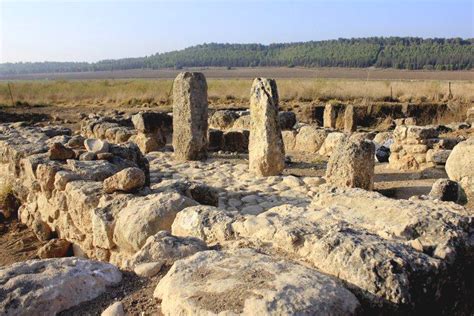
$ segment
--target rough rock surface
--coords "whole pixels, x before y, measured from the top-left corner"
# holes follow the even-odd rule
[[[105,291],[106,287],[118,284],[121,280],[121,272],[111,264],[75,258],[64,258],[58,259],[32,260],[14,264],[6,268],[0,269],[0,315],[53,315],[78,304],[95,298]]]
[[[160,282],[154,292],[154,296],[162,300],[161,308],[165,315],[234,315],[238,314],[249,315],[295,315],[299,314],[314,315],[324,314],[337,315],[351,315],[356,313],[359,303],[355,296],[338,282],[331,278],[314,270],[283,260],[278,260],[266,255],[260,254],[250,249],[240,249],[220,252],[216,251],[206,251],[198,253],[187,259],[177,261],[168,273]]]
[[[352,133],[356,131],[357,129],[357,119],[353,104],[345,107],[344,118],[344,131],[347,133]]]
[[[446,163],[446,171],[450,179],[458,182],[467,195],[469,200],[474,198],[474,138],[472,137],[467,140],[460,143],[454,147]]]
[[[282,111],[278,113],[279,124],[281,130],[291,130],[293,127],[297,122],[296,116],[294,112],[288,111]]]
[[[160,266],[165,265],[171,266],[175,261],[192,255],[197,252],[206,250],[207,248],[206,244],[200,239],[189,237],[179,237],[171,235],[168,231],[161,231],[156,234],[148,238],[142,248],[132,257],[128,263],[128,266],[134,267],[140,264],[156,262],[160,264]]]
[[[309,264],[320,271],[344,280],[365,304],[366,308],[403,311],[428,310],[435,311],[451,306],[443,300],[451,299],[450,304],[455,304],[466,289],[465,279],[471,277],[472,259],[464,258],[464,254],[473,252],[469,241],[472,236],[472,223],[464,208],[451,203],[442,204],[429,201],[398,201],[386,198],[377,193],[356,189],[335,190],[326,186],[314,199],[311,207],[299,207],[284,205],[273,208],[256,216],[250,215],[242,216],[209,207],[187,208],[180,213],[173,224],[172,231],[174,235],[202,237],[208,244],[218,243],[225,244],[234,241],[251,245],[269,253],[275,253]]]
[[[101,153],[105,153],[109,151],[109,142],[98,139],[87,139],[84,141],[84,145],[87,151],[90,152],[97,154]]]
[[[64,146],[63,144],[59,143],[53,143],[50,148],[49,151],[49,158],[52,160],[64,160],[71,159],[75,157],[75,152],[71,149]]]
[[[304,152],[317,153],[325,141],[327,134],[325,130],[313,125],[305,125],[299,129],[296,138],[294,148],[295,151]]]
[[[40,248],[37,253],[39,258],[43,259],[52,258],[57,258],[66,257],[70,251],[71,243],[66,240],[62,239],[51,239],[51,240]]]
[[[334,150],[341,142],[345,141],[347,137],[344,133],[338,132],[333,132],[328,134],[320,148],[318,153],[322,156],[330,157],[332,154]]]
[[[217,191],[218,207],[229,211],[244,212],[250,208],[258,208],[257,212],[262,212],[275,206],[290,203],[296,205],[308,205],[317,188],[324,180],[319,177],[309,177],[277,176],[258,178],[247,170],[249,166],[245,163],[224,161],[219,159],[214,160],[198,161],[177,164],[172,158],[171,153],[155,152],[147,156],[150,160],[152,186],[152,190],[161,192],[171,189],[176,190],[182,194],[192,198],[201,204],[208,204],[209,199],[202,199],[202,197],[212,197],[201,183]],[[197,189],[188,192],[193,187]],[[189,185],[195,182],[194,186]]]
[[[437,165],[445,165],[448,158],[451,153],[451,150],[441,149],[429,149],[426,154],[426,161],[429,162],[433,163]]]
[[[340,104],[337,104],[329,103],[325,105],[323,116],[323,121],[324,127],[329,128],[335,129],[338,128],[343,128],[344,126],[343,121],[341,127],[339,123],[338,125],[339,117],[343,118],[344,113],[343,115],[344,106]]]
[[[389,164],[391,168],[401,170],[421,170],[435,166],[437,164],[432,161],[427,161],[427,152],[433,148],[433,144],[439,141],[438,137],[439,133],[435,127],[425,126],[413,126],[415,125],[406,126],[402,125],[396,127],[393,133],[393,137],[394,141],[390,148],[391,154],[389,158]]]
[[[368,190],[372,190],[374,181],[374,165],[375,145],[370,141],[351,138],[344,142],[341,142],[335,149],[328,162],[326,173],[326,181],[330,184],[337,186],[362,188]]]
[[[153,133],[146,134],[144,133],[138,133],[138,134],[131,137],[130,136],[130,141],[136,143],[142,153],[147,153],[160,150],[166,143],[166,139],[165,139],[160,135]]]
[[[429,195],[431,198],[436,199],[443,201],[448,201],[457,202],[460,200],[459,187],[458,183],[454,181],[447,179],[438,179],[433,185]]]
[[[239,116],[235,111],[225,110],[221,110],[219,111],[215,111],[209,119],[209,127],[212,128],[220,130],[226,130],[232,128],[233,125],[235,121]]]
[[[278,119],[278,93],[276,83],[273,79],[258,78],[254,80],[251,90],[250,104],[251,120],[251,124],[249,144],[249,170],[259,176],[271,176],[279,174],[283,171],[285,164],[285,152]]]
[[[248,152],[249,144],[249,140],[250,134],[248,130],[232,130],[226,131],[223,135],[221,149],[225,151],[231,152],[235,152],[244,153]]]
[[[205,77],[202,73],[192,72],[183,72],[178,75],[175,80],[173,86],[173,145],[175,156],[177,160],[199,160],[207,157],[208,137],[208,114],[207,85]]]
[[[131,167],[122,170],[108,178],[104,180],[103,185],[104,191],[107,193],[112,193],[117,191],[128,192],[132,192],[144,186],[146,178],[144,172],[140,169],[135,167]]]
[[[118,215],[113,237],[114,241],[119,247],[132,253],[132,254],[141,249],[148,237],[155,234],[161,230],[169,230],[177,213],[187,207],[197,205],[196,202],[177,193],[168,193],[150,194],[144,197],[138,197],[131,199]]]

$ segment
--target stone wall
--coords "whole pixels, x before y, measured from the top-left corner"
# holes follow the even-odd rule
[[[389,160],[389,164],[391,168],[401,170],[421,170],[433,167],[436,165],[433,161],[427,161],[427,154],[430,149],[433,149],[434,144],[439,141],[438,137],[439,133],[434,127],[406,126],[397,126],[393,133],[393,137],[394,141],[390,148],[391,152]]]
[[[105,158],[85,161],[77,158],[52,160],[50,148],[55,147],[71,150],[72,139],[78,136],[70,136],[71,131],[60,127],[17,127],[13,125],[0,125],[0,169],[2,173],[2,180],[12,185],[22,204],[18,212],[19,219],[29,226],[39,228],[38,235],[65,239],[72,243],[75,254],[104,261],[109,261],[121,266],[141,248],[148,237],[162,230],[170,229],[174,218],[181,209],[198,204],[196,201],[183,195],[175,189],[153,193],[148,187],[138,188],[130,192],[104,189],[104,183],[116,176],[122,170],[132,167],[141,168],[148,180],[141,180],[149,185],[149,176],[148,163],[135,144],[110,145]],[[79,153],[84,151],[83,145],[79,143],[72,149],[73,153]]]

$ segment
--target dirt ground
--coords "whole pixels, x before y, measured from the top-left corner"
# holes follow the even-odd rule
[[[44,243],[38,240],[34,234],[26,225],[20,223],[15,219],[13,218],[6,221],[0,221],[0,268],[14,263],[37,258],[36,253],[37,251]]]

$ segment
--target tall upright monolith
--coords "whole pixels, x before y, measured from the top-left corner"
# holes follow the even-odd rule
[[[345,109],[344,116],[344,131],[349,134],[355,132],[357,129],[357,123],[355,110],[353,105],[347,105]]]
[[[285,166],[285,155],[284,148],[278,116],[278,94],[276,82],[272,79],[256,78],[253,83],[251,90],[250,103],[250,107],[251,125],[249,143],[249,170],[259,176],[273,176],[281,173]]]
[[[194,72],[182,72],[175,78],[173,86],[173,144],[175,159],[183,161],[190,160],[200,160],[207,158],[208,136],[208,112],[207,89],[207,83],[205,77],[202,73]]]

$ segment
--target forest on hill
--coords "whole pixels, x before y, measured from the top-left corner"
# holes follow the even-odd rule
[[[144,57],[109,60],[103,60],[95,63],[79,62],[40,62],[4,63],[0,64],[0,75],[17,74],[66,72],[107,71],[135,69],[149,69],[199,67],[340,67],[355,67],[359,68],[370,67],[418,70],[468,70],[474,67],[474,39],[453,38],[449,39],[440,38],[428,39],[412,37],[374,37],[372,38],[343,39],[266,45],[258,44],[227,44],[211,43],[194,46],[181,50],[156,54]]]

